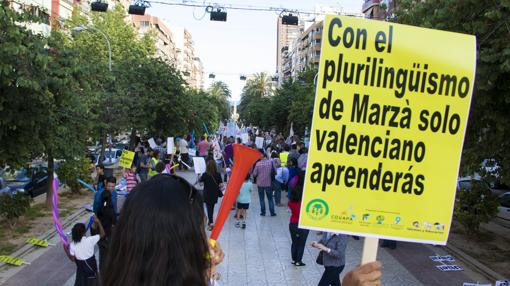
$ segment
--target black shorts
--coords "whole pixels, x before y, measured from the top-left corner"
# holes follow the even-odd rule
[[[237,203],[237,208],[240,209],[245,209],[245,210],[249,209],[249,203]]]

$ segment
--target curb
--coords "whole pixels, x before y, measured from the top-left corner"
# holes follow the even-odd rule
[[[463,262],[470,266],[474,270],[478,272],[487,278],[491,281],[496,281],[506,279],[502,275],[496,272],[484,265],[474,258],[451,244],[448,244],[444,246],[445,249]]]
[[[11,256],[21,258],[25,255],[35,250],[41,248],[31,244],[25,244],[18,249],[9,255]],[[76,219],[88,211],[82,208],[81,209],[68,216],[62,223],[63,229],[69,227]],[[37,238],[43,240],[48,240],[48,241],[56,235],[56,229],[52,228]],[[10,266],[7,264],[0,261],[0,270],[4,270],[5,266]]]

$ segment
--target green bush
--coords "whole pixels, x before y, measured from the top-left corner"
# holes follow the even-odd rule
[[[82,186],[78,181],[78,178],[88,183],[91,183],[90,168],[90,162],[91,161],[84,157],[82,158],[73,160],[71,159],[64,161],[66,162],[61,163],[57,171],[58,177],[61,183],[67,185],[72,192],[79,192]]]
[[[17,222],[18,218],[24,214],[30,207],[30,203],[31,199],[30,197],[20,192],[15,193],[17,194],[9,195],[4,195],[0,196],[0,216],[6,219],[12,230]]]
[[[486,223],[495,216],[498,210],[499,201],[497,197],[490,194],[490,190],[484,187],[480,184],[472,183],[472,188],[467,190],[461,189],[457,191],[456,200],[454,211],[454,217],[464,228],[467,234],[478,235],[479,233],[479,228],[481,223]]]

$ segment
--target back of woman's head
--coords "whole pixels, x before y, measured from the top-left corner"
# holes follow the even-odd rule
[[[303,185],[297,184],[290,194],[290,200],[294,202],[301,202],[302,199]]]
[[[217,174],[217,170],[216,163],[214,160],[208,160],[206,166],[206,173],[212,176],[216,175]]]
[[[76,243],[79,243],[85,234],[86,232],[86,228],[84,224],[82,223],[78,223],[74,225],[71,232],[72,236],[72,241]]]
[[[113,235],[103,273],[103,285],[121,285],[125,286],[146,285],[191,285],[206,286],[206,273],[209,265],[207,260],[208,248],[207,240],[204,228],[204,215],[201,198],[197,191],[183,179],[168,175],[159,175],[146,182],[140,184],[131,192],[124,205],[120,218]]]

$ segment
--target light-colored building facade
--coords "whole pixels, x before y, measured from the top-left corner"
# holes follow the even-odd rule
[[[295,41],[304,30],[304,24],[301,20],[297,26],[293,25],[286,25],[282,24],[282,18],[278,16],[277,21],[277,47],[276,64],[277,68],[276,71],[280,79],[279,82],[283,82],[284,80],[289,79],[290,75],[289,55],[293,48],[293,45]]]
[[[155,44],[158,56],[162,58],[165,61],[170,64],[177,64],[177,51],[172,32],[164,22],[160,18],[156,17],[147,14],[142,16],[138,15],[130,15],[131,21],[141,37],[147,33],[152,32],[155,36]]]
[[[203,89],[204,81],[204,70],[203,65],[195,50],[194,45],[191,34],[190,35],[189,31],[182,27],[172,27],[171,29],[175,39],[175,42],[177,57],[176,67],[183,73],[183,77],[190,86],[197,89]]]
[[[362,7],[362,12],[366,18],[371,19],[383,20],[393,16],[393,12],[397,7],[398,0],[365,0]]]
[[[318,68],[321,50],[324,18],[326,14],[332,14],[345,15],[355,17],[365,17],[360,13],[345,13],[337,9],[326,6],[317,5],[315,8],[316,17],[306,20],[300,19],[299,22],[304,24],[300,26],[300,33],[291,43],[284,47],[279,51],[281,56],[277,62],[277,66],[280,86],[287,79],[299,80],[299,74],[307,68]]]

